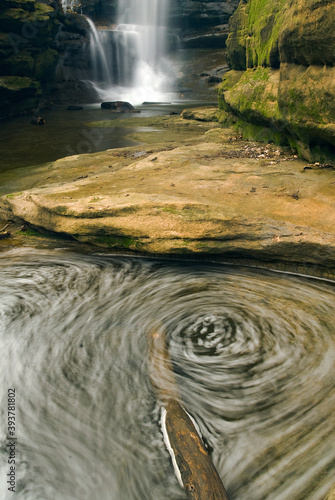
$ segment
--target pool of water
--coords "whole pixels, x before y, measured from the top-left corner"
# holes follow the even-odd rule
[[[90,121],[119,120],[131,118],[166,115],[172,111],[181,113],[182,109],[193,104],[189,102],[182,103],[178,102],[162,105],[144,105],[137,107],[142,113],[113,113],[109,110],[101,109],[99,104],[84,105],[82,111],[69,111],[64,107],[60,107],[41,113],[46,122],[44,126],[31,125],[31,116],[22,116],[0,121],[0,173],[11,169],[43,164],[70,155],[101,151],[108,149],[131,146],[137,144],[126,137],[132,132],[136,132],[137,128],[121,128],[123,127],[94,129],[89,126]]]
[[[213,68],[220,67],[226,65],[225,51],[221,49],[183,49],[175,52],[171,57],[171,63],[175,69],[176,77],[176,87],[175,92],[167,93],[163,99],[164,103],[151,104],[136,106],[141,114],[119,114],[100,108],[100,103],[84,104],[82,111],[68,111],[65,106],[56,106],[52,109],[39,113],[45,120],[45,126],[31,125],[32,114],[0,121],[0,173],[10,169],[43,164],[69,155],[101,151],[112,148],[126,147],[136,144],[125,136],[137,130],[119,127],[112,130],[106,129],[92,130],[87,124],[95,121],[154,116],[171,114],[169,112],[180,113],[184,108],[210,104],[217,107],[217,92],[215,88],[207,85],[206,78],[199,76],[205,72],[211,72]],[[121,99],[114,93],[107,100]]]

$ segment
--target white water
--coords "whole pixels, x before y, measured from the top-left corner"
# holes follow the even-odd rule
[[[117,11],[117,28],[97,30],[91,21],[89,21],[92,30],[91,41],[91,56],[93,75],[93,86],[102,100],[126,100],[136,104],[146,101],[162,101],[174,78],[173,71],[167,59],[167,21],[170,0],[119,0]]]
[[[62,0],[61,2],[64,12],[65,12],[68,10],[72,11],[75,8],[79,6],[80,2],[80,0]]]
[[[92,66],[93,73],[93,77],[96,82],[99,74],[102,79],[102,81],[110,85],[112,82],[112,76],[111,71],[105,51],[105,45],[99,33],[96,28],[94,23],[91,19],[87,17],[87,20],[90,26],[91,31],[90,38],[90,54]]]

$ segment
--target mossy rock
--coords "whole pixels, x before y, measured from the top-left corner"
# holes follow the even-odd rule
[[[53,20],[55,16],[55,10],[48,5],[35,2],[34,6],[34,10],[29,10],[20,7],[14,8],[10,8],[0,12],[0,29],[4,32],[18,35],[23,38],[29,43],[31,43],[32,39],[42,39],[47,35],[51,35],[55,33],[56,26]]]
[[[223,110],[227,109],[229,111],[227,108],[224,97],[224,93],[234,87],[238,82],[244,73],[244,71],[232,70],[225,74],[222,80],[222,82],[218,88],[218,92],[219,108],[223,109]]]
[[[204,107],[199,108],[193,108],[185,109],[181,114],[182,119],[196,120],[202,122],[219,122],[221,117],[222,111],[216,108],[210,107],[208,108]]]
[[[253,126],[265,126],[280,134],[282,140],[289,141],[301,156],[309,160],[332,159],[335,154],[335,137],[334,133],[335,117],[335,73],[334,69],[335,55],[335,17],[334,0],[298,0],[294,3],[289,0],[277,0],[273,2],[266,0],[249,0],[248,2],[242,1],[230,22],[230,33],[227,43],[229,61],[233,70],[227,74],[219,88],[219,107],[227,112],[232,112],[239,120],[243,120]],[[242,76],[240,69],[247,69]]]
[[[64,24],[62,30],[63,31],[80,34],[82,36],[87,36],[90,30],[89,25],[85,17],[76,13],[68,12],[65,17],[64,20]]]
[[[28,11],[32,11],[36,8],[35,7],[36,0],[2,0],[3,7],[3,11],[4,9],[13,8],[22,8]]]
[[[2,61],[0,69],[1,74],[5,75],[9,75],[24,76],[31,77],[34,73],[34,69],[35,63],[34,59],[29,52],[24,51],[14,55]]]
[[[13,48],[9,38],[9,34],[7,33],[0,33],[0,58],[1,60],[6,58],[13,53]],[[2,68],[0,68],[1,72]]]
[[[281,62],[307,65],[333,65],[335,62],[335,9],[334,0],[299,0],[291,5],[283,16],[283,21],[281,29],[278,35],[278,42]]]
[[[335,124],[335,69],[331,67],[311,66],[307,68],[303,66],[299,66],[292,64],[282,64],[280,72],[280,79],[278,96],[281,113],[285,115],[289,122],[299,124],[306,129],[306,122],[312,123],[314,127],[319,128],[319,126],[330,124]]]
[[[325,161],[330,159],[333,161],[335,142],[335,68],[316,66],[307,67],[290,64],[282,64],[280,70],[259,67],[245,71],[234,86],[225,91],[219,88],[219,102],[220,108],[232,113],[238,118],[239,128],[247,131],[245,137],[261,140],[257,126],[267,127],[274,133],[274,138],[267,134],[264,135],[277,143],[290,143],[298,152],[301,156],[310,161]],[[226,88],[223,82],[222,89]]]
[[[246,10],[246,3],[241,1],[240,5],[233,16],[229,19],[229,34],[226,42],[227,52],[227,60],[232,68],[238,70],[242,70],[246,69],[246,38],[244,34],[247,29],[248,17]]]
[[[241,2],[239,7],[230,20],[230,33],[227,42],[227,46],[228,52],[227,57],[233,69],[240,70],[259,65],[265,65],[275,67],[279,67],[279,59],[278,36],[283,20],[279,14],[284,4],[289,0],[278,0],[274,3],[267,0],[251,0],[247,3]]]
[[[335,61],[335,17],[334,0],[298,0],[294,2],[287,0],[278,0],[270,2],[266,0],[250,0],[246,3],[242,1],[230,21],[230,33],[227,41],[228,59],[233,69],[239,70],[261,65],[278,68],[281,62],[285,62],[305,65],[326,64],[332,65]]]
[[[236,85],[222,94],[222,98],[226,105],[222,108],[227,110],[227,107],[237,115],[257,125],[267,125],[278,122],[282,119],[279,111],[278,102],[279,75],[278,71],[260,67],[255,70],[250,69],[246,71],[240,76]]]
[[[59,53],[55,50],[50,48],[42,52],[36,57],[35,61],[34,76],[36,80],[42,81],[52,80],[59,58]]]
[[[40,86],[39,82],[35,81],[30,78],[26,77],[10,76],[2,76],[0,79],[0,92],[3,96],[5,92],[11,93],[22,92],[26,92],[30,95],[40,91]]]

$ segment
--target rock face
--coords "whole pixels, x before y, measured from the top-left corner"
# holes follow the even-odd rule
[[[182,47],[189,48],[224,48],[228,35],[228,22],[230,17],[238,6],[239,0],[221,1],[223,0],[211,1],[183,0],[175,0],[175,8],[171,9],[172,13],[171,18],[171,25],[179,28],[181,35],[181,41]]]
[[[228,20],[238,6],[239,0],[216,0],[212,1],[200,0],[171,0],[170,17],[169,24],[172,31],[179,33],[180,43],[183,48],[220,48],[225,47],[225,43],[228,35]],[[82,0],[77,7],[78,12],[82,12],[90,17],[94,20],[103,24],[116,23],[117,0]]]
[[[78,77],[78,69],[83,69],[87,63],[88,58],[82,50],[88,39],[88,25],[85,19],[81,16],[71,13],[64,14],[59,0],[50,0],[43,2],[32,0],[4,0],[0,6],[0,111],[0,117],[26,112],[39,106],[44,92],[56,79],[56,69],[61,59],[61,68],[72,67],[71,71]],[[60,73],[58,77],[60,81],[69,80],[69,75]]]
[[[89,25],[84,16],[71,12],[67,12],[62,17],[58,32],[55,41],[55,46],[60,55],[59,63],[57,68],[56,77],[58,81],[70,81],[84,79],[88,77],[89,71],[89,38],[90,30]]]
[[[311,160],[335,158],[335,0],[306,0],[269,2],[262,0],[242,0],[237,10],[230,20],[230,33],[227,43],[229,63],[233,72],[226,75],[219,91],[219,99],[220,107],[235,114],[240,119],[256,126],[267,127],[269,137],[289,142],[291,146],[297,149],[302,157]]]
[[[0,115],[15,114],[21,106],[22,111],[37,105],[41,96],[41,88],[53,78],[59,55],[53,46],[53,42],[59,28],[58,14],[61,9],[60,4],[56,2],[43,3],[32,0],[6,0],[0,3],[0,28],[1,32],[0,39],[0,76],[1,94]]]

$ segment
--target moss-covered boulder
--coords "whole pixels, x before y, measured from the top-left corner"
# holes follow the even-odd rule
[[[335,0],[299,0],[294,2],[290,0],[279,0],[272,2],[265,0],[242,0],[230,23],[230,32],[227,43],[229,63],[233,71],[226,74],[219,91],[219,106],[237,117],[236,123],[243,129],[248,122],[247,128],[250,132],[250,124],[256,127],[255,134],[259,133],[257,126],[267,127],[269,137],[288,142],[298,150],[299,154],[309,160],[323,160],[335,157],[335,72],[334,68],[335,56]]]

